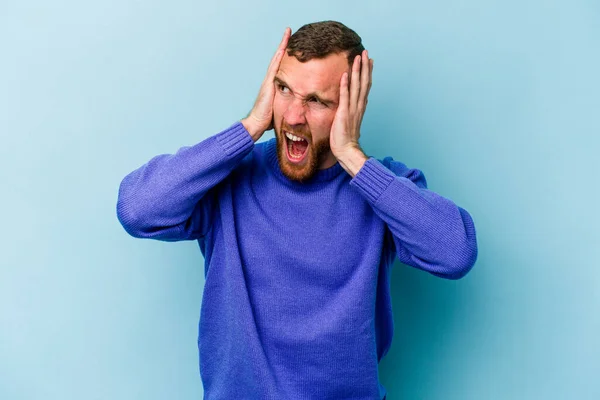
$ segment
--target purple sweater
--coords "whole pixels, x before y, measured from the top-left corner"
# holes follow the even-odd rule
[[[338,164],[320,171],[310,182],[300,183],[287,179],[279,169],[274,139],[256,144],[239,121],[228,128],[192,146],[183,147],[175,153],[155,156],[144,165],[125,176],[120,185],[116,209],[119,221],[130,236],[166,241],[197,240],[205,261],[205,280],[198,334],[199,364],[205,399],[382,399],[387,392],[378,380],[378,363],[389,349],[394,331],[390,294],[390,267],[396,257],[403,263],[446,279],[460,279],[471,269],[477,258],[476,232],[471,215],[451,201],[427,189],[424,174],[388,157],[380,160],[371,157],[353,178]]]

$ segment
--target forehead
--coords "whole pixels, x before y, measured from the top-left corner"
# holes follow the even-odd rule
[[[286,51],[281,61],[277,75],[290,85],[293,90],[302,94],[314,92],[319,92],[331,94],[335,94],[339,93],[339,85],[342,73],[350,70],[347,59],[346,54],[342,53],[338,54],[331,54],[324,58],[320,59],[312,59],[303,63],[299,61],[293,56],[289,56]]]

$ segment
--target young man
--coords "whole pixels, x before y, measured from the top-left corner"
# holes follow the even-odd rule
[[[326,21],[303,26],[293,35],[288,27],[270,65],[253,108],[247,117],[195,145],[179,149],[175,154],[158,155],[124,178],[119,189],[117,215],[125,230],[134,237],[168,241],[197,240],[205,260],[205,280],[198,339],[201,377],[206,399],[382,399],[387,392],[378,379],[378,364],[391,345],[393,324],[389,287],[390,267],[395,259],[448,280],[461,278],[472,268],[478,255],[475,228],[469,212],[428,189],[423,173],[389,157],[380,160],[365,155],[359,144],[360,128],[372,80],[373,63],[356,33],[339,22]],[[268,129],[274,129],[276,138],[260,143],[255,143]]]

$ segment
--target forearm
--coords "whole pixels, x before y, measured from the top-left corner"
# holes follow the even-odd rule
[[[174,154],[164,154],[156,156],[139,168],[128,174],[120,183],[117,204],[117,215],[124,228],[131,234],[138,237],[147,237],[146,233],[177,226],[189,218],[197,204],[209,190],[224,179],[253,147],[254,143],[242,124],[237,123],[193,146],[182,147]]]
[[[364,194],[378,215],[385,221],[393,235],[398,258],[405,263],[428,271],[438,276],[454,279],[464,276],[472,267],[477,257],[477,247],[475,229],[471,216],[450,200],[414,183],[410,178],[410,174],[419,170],[405,170],[408,177],[396,175],[375,159],[369,159],[350,183]]]

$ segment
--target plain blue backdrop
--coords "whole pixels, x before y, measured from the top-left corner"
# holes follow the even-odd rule
[[[390,156],[424,172],[431,189],[470,211],[478,231],[479,257],[471,273],[459,281],[444,280],[396,262],[392,275],[395,334],[392,348],[380,365],[381,379],[391,399],[600,399],[600,246],[598,201],[600,133],[600,1],[557,1],[384,1],[219,2],[106,0],[86,1],[0,1],[0,205],[2,209],[0,284],[0,399],[201,399],[196,338],[203,285],[203,259],[196,242],[168,243],[130,238],[116,218],[117,189],[123,177],[155,156],[201,141],[244,117],[252,106],[267,67],[287,25],[294,31],[305,23],[328,19],[339,20],[358,32],[375,63],[372,87],[360,141],[366,153],[376,157]]]

